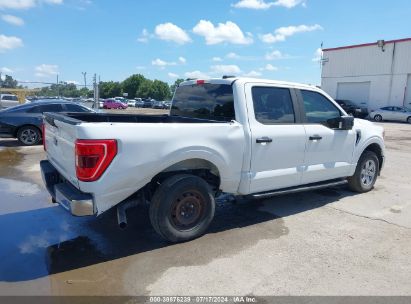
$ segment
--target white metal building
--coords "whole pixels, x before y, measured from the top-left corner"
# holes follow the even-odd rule
[[[411,107],[411,37],[406,39],[386,41],[381,40],[374,43],[356,45],[325,49],[323,51],[322,66],[322,89],[336,99],[350,100],[359,104],[365,105],[370,110],[389,105],[402,106]]]

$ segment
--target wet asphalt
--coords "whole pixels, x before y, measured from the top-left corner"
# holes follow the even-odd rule
[[[149,222],[147,205],[128,210],[129,226],[124,231],[118,228],[114,211],[110,211],[99,217],[74,217],[52,202],[42,183],[38,163],[46,156],[41,146],[21,147],[16,140],[0,139],[0,295],[222,295],[289,295],[307,295],[311,294],[330,295],[411,295],[411,196],[410,179],[411,126],[403,124],[383,124],[387,130],[387,165],[373,192],[361,195],[355,194],[342,187],[285,196],[262,201],[239,200],[235,202],[219,200],[215,218],[207,234],[200,238],[183,244],[170,244],[161,239],[152,228]]]

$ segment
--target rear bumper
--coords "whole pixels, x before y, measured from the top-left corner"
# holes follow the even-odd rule
[[[91,194],[82,192],[63,179],[59,173],[51,163],[47,160],[42,160],[40,163],[42,178],[45,185],[49,193],[58,204],[75,216],[86,216],[95,215],[93,198]]]

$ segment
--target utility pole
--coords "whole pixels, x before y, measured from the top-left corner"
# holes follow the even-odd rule
[[[87,88],[87,82],[86,78],[87,72],[82,72],[82,73],[84,80],[84,87]]]
[[[94,96],[94,109],[98,109],[98,93],[97,78],[95,73],[93,79]]]
[[[59,86],[59,76],[57,73],[57,89],[58,99],[60,97]]]

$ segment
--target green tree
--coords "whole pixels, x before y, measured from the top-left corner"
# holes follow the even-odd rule
[[[153,84],[152,85],[153,88],[151,89],[153,90],[152,97],[153,98],[157,100],[165,100],[170,98],[170,88],[168,84],[164,82],[158,80],[154,80]]]
[[[136,96],[142,98],[153,98],[154,89],[153,87],[153,83],[151,80],[145,79],[141,84],[137,90],[136,92]]]
[[[179,85],[181,83],[185,80],[183,79],[177,79],[174,84],[170,86],[171,97],[172,96],[173,96],[176,89]]]
[[[18,84],[17,80],[14,80],[12,76],[8,75],[5,75],[5,79],[3,81],[0,77],[0,87],[5,88],[17,88],[17,84]]]
[[[93,94],[93,90],[91,90],[87,89],[89,88],[83,87],[79,90],[78,89],[79,95],[79,96],[86,97],[93,97],[94,93]]]
[[[139,74],[134,74],[129,77],[122,82],[122,89],[123,93],[128,93],[128,98],[132,99],[136,97],[136,93],[144,81],[147,80],[143,75]]]
[[[122,92],[121,84],[119,82],[109,81],[107,82],[101,82],[100,85],[100,96],[103,98],[112,98],[110,97],[120,96]]]

